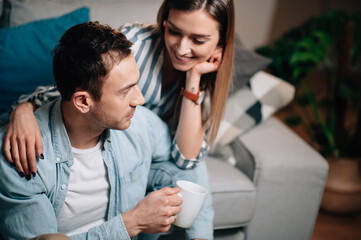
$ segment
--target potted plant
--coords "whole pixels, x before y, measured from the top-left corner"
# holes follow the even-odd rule
[[[309,137],[311,145],[321,153],[328,161],[330,166],[329,173],[321,206],[325,209],[335,212],[349,212],[361,210],[361,66],[360,62],[361,32],[361,13],[351,15],[342,11],[332,11],[313,17],[301,25],[294,28],[269,45],[257,48],[256,52],[272,59],[268,70],[273,74],[288,81],[296,87],[296,95],[293,106],[297,111],[287,118],[287,123],[291,125],[300,124]],[[317,79],[308,77],[316,72],[321,74]]]

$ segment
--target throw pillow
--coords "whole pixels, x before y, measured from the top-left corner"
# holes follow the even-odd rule
[[[0,112],[4,111],[10,107],[13,101],[17,99],[22,94],[32,91],[36,86],[54,84],[54,79],[52,69],[52,57],[51,53],[60,38],[67,29],[74,25],[89,21],[89,9],[84,7],[57,18],[52,18],[33,22],[20,26],[0,29]]]
[[[230,95],[234,93],[238,90],[247,85],[251,77],[260,70],[264,70],[271,61],[270,59],[260,55],[253,51],[246,49],[242,44],[240,40],[236,34],[234,46],[235,50],[234,57],[234,65],[232,73],[232,84],[230,87],[229,93]]]
[[[215,147],[212,153],[215,151],[220,152],[221,146],[225,146],[234,141],[239,136],[246,132],[256,125],[267,119],[271,116],[278,110],[286,105],[293,99],[295,88],[290,84],[270,74],[260,71],[252,77],[246,86],[238,90],[228,98],[223,120],[222,120],[215,143]]]

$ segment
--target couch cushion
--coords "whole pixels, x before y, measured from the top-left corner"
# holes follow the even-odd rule
[[[254,185],[246,175],[234,167],[224,162],[212,157],[208,157],[206,160],[209,173],[210,183],[210,189],[212,193],[214,210],[215,211],[214,228],[217,229],[223,229],[233,227],[245,226],[252,218],[255,212],[256,196],[256,190]]]
[[[234,66],[232,70],[232,83],[229,89],[229,94],[231,95],[241,88],[245,87],[253,75],[260,71],[265,69],[267,65],[272,61],[265,57],[247,49],[243,46],[238,36],[236,34],[234,45],[235,50],[234,57]]]
[[[10,107],[13,101],[17,99],[20,95],[31,91],[37,86],[42,85],[46,85],[54,83],[54,79],[52,69],[52,57],[51,53],[60,38],[67,29],[72,26],[89,20],[89,8],[82,8],[60,17],[37,21],[16,27],[4,28],[0,29],[0,96],[0,112],[4,111]]]
[[[288,104],[293,98],[295,90],[294,86],[276,77],[265,72],[260,71],[253,76],[249,82],[249,88],[245,87],[240,89],[228,98],[223,120],[221,123],[215,143],[215,144],[226,145],[228,144],[257,124],[266,120],[281,108]]]

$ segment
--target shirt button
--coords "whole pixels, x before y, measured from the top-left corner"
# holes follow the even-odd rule
[[[60,158],[58,158],[60,157],[56,158],[56,162],[60,162]]]
[[[62,190],[65,190],[66,189],[66,185],[64,183],[61,187]]]

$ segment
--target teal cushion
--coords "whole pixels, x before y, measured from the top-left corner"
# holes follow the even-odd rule
[[[36,86],[52,84],[55,82],[53,75],[52,64],[52,52],[58,41],[66,30],[74,25],[89,21],[89,9],[84,7],[59,17],[36,21],[20,26],[0,29],[0,113],[8,109],[11,105],[20,95],[32,91]]]

